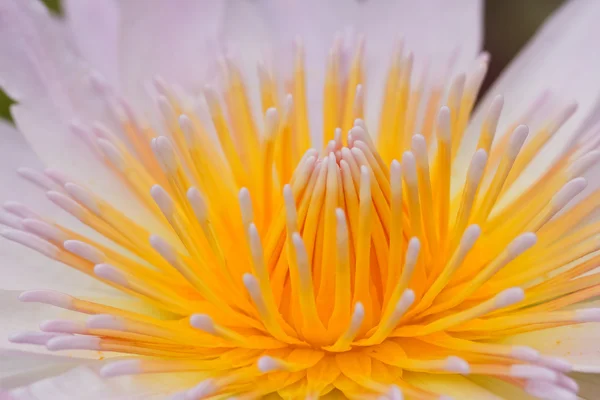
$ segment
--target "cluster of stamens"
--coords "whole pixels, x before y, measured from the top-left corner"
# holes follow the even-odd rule
[[[223,60],[226,84],[221,95],[211,87],[204,91],[210,122],[190,111],[164,81],[156,80],[157,104],[163,117],[165,136],[141,124],[129,105],[96,77],[92,84],[120,122],[119,134],[100,124],[72,128],[130,190],[129,195],[153,212],[167,234],[152,232],[81,183],[56,170],[37,171],[23,167],[18,173],[41,188],[55,204],[112,242],[111,246],[93,240],[14,202],[5,204],[1,222],[8,227],[2,235],[91,276],[149,305],[162,313],[135,312],[48,290],[26,291],[20,300],[45,303],[90,316],[85,320],[49,320],[40,325],[41,332],[24,332],[11,337],[14,342],[44,345],[51,350],[82,349],[127,354],[135,358],[105,364],[101,373],[107,377],[127,374],[197,372],[184,395],[191,399],[217,395],[256,398],[275,393],[285,398],[312,398],[336,391],[349,398],[438,399],[446,396],[418,382],[420,374],[472,374],[498,378],[541,398],[576,399],[577,384],[566,375],[572,367],[562,359],[540,354],[531,347],[503,344],[501,339],[519,333],[600,320],[600,310],[568,307],[600,293],[598,273],[582,277],[599,265],[598,223],[584,224],[597,205],[599,191],[568,207],[587,184],[582,176],[600,157],[594,142],[572,144],[526,191],[510,198],[510,188],[575,109],[567,105],[532,134],[522,122],[540,119],[541,102],[494,141],[503,103],[501,95],[494,99],[481,126],[476,149],[457,191],[452,189],[458,152],[488,63],[486,54],[478,58],[472,71],[428,86],[425,75],[416,86],[412,82],[412,55],[395,54],[385,88],[379,126],[371,136],[364,121],[363,45],[359,43],[349,64],[343,65],[342,48],[337,41],[330,55],[324,92],[323,151],[310,149],[303,51],[298,45],[294,75],[288,85],[291,94],[281,96],[272,73],[261,65],[259,71],[264,127],[259,129],[241,72],[231,59]]]

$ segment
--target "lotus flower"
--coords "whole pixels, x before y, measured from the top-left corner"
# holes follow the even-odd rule
[[[65,18],[53,17],[38,1],[4,0],[0,2],[0,84],[17,103],[11,109],[16,128],[2,123],[2,240],[0,399],[173,399],[228,398],[529,399],[597,399],[594,374],[600,370],[600,309],[594,306],[600,291],[598,224],[594,216],[600,195],[594,170],[600,158],[598,104],[600,59],[596,54],[600,2],[572,0],[555,13],[475,108],[490,56],[479,52],[481,5],[478,1],[331,1],[65,0]]]

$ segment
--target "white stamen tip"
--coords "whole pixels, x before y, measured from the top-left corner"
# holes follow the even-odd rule
[[[155,142],[155,151],[157,155],[160,159],[162,165],[167,173],[173,173],[178,169],[177,155],[173,146],[171,140],[164,136],[159,136]]]
[[[273,107],[270,108],[265,111],[265,133],[266,139],[271,139],[277,132],[279,124],[279,115],[277,109]]]
[[[215,325],[211,317],[205,314],[195,314],[190,317],[190,324],[194,327],[207,333],[212,335],[216,335],[217,331],[216,330]]]
[[[187,115],[183,114],[179,116],[179,125],[183,133],[187,143],[192,143],[194,138],[195,132],[194,126],[193,123]]]
[[[579,392],[579,385],[576,380],[568,376],[563,374],[559,374],[558,376],[557,383],[561,386],[566,388],[576,393]]]
[[[88,317],[86,324],[87,328],[92,329],[103,329],[121,331],[125,329],[125,323],[121,320],[113,315],[105,314],[99,314]]]
[[[257,365],[259,370],[264,373],[268,373],[274,371],[279,370],[281,367],[279,362],[273,358],[269,356],[263,356],[258,359]]]
[[[201,399],[205,397],[209,396],[215,392],[218,388],[215,384],[212,379],[207,379],[191,389],[186,392],[185,397],[186,400],[194,400]]]
[[[24,223],[23,225],[24,220],[20,217],[8,212],[1,212],[0,210],[0,224],[10,227],[17,230],[23,230],[24,228]],[[35,232],[31,232],[34,233],[35,235]]]
[[[55,306],[60,308],[67,309],[71,309],[73,305],[74,298],[66,294],[58,292],[47,290],[31,290],[23,292],[19,295],[19,300],[23,302],[30,302],[46,304]]]
[[[521,254],[536,244],[537,240],[536,234],[531,232],[526,233],[522,234],[516,238],[508,245],[507,249],[511,257],[515,257]]]
[[[468,374],[470,371],[470,367],[467,361],[461,358],[454,356],[450,356],[446,359],[445,370],[450,372],[454,372],[462,374]]]
[[[52,351],[81,349],[84,350],[100,350],[100,344],[101,340],[99,337],[89,336],[61,336],[49,340],[46,345],[47,349]]]
[[[587,186],[587,180],[582,177],[578,177],[571,180],[562,187],[554,196],[552,200],[554,207],[558,210],[563,208],[567,203],[584,190]]]
[[[531,395],[542,399],[563,400],[575,400],[578,398],[576,394],[566,389],[559,386],[546,381],[536,380],[528,380],[524,388],[527,393]]]
[[[115,377],[119,376],[139,374],[143,372],[141,360],[123,360],[121,361],[113,362],[109,364],[102,367],[100,371],[100,375],[105,378]]]
[[[465,233],[464,233],[460,243],[462,248],[463,247],[470,250],[479,237],[481,233],[481,228],[477,225],[471,225],[465,229]]]
[[[567,373],[571,372],[573,369],[573,365],[568,361],[564,359],[559,357],[545,356],[541,356],[539,361],[539,365],[540,364],[558,371],[560,372]]]
[[[240,189],[238,197],[240,205],[242,215],[242,219],[244,226],[248,225],[252,222],[254,218],[251,198],[249,192],[247,188],[244,187]]]
[[[157,104],[160,111],[163,117],[165,123],[168,125],[174,124],[176,120],[176,115],[172,105],[166,97],[160,94],[157,98]]]
[[[505,290],[501,292],[495,296],[495,306],[498,308],[504,308],[512,305],[517,303],[521,301],[525,298],[525,294],[522,288],[518,287],[514,287]]]
[[[548,368],[532,365],[520,364],[522,365],[512,365],[510,368],[510,375],[514,377],[521,378],[538,380],[551,381],[556,381],[559,375],[554,371]]]
[[[59,333],[82,334],[86,333],[86,328],[85,324],[79,321],[63,320],[48,320],[40,323],[40,330],[46,332]]]
[[[34,331],[28,332],[21,332],[9,335],[8,339],[11,343],[22,344],[28,344],[41,345],[45,346],[50,339],[57,337],[66,336],[59,333],[53,333]]]
[[[74,240],[68,240],[63,243],[64,248],[68,251],[89,261],[95,264],[100,264],[106,261],[106,256],[102,252],[91,245],[80,241]]]
[[[121,286],[128,287],[128,281],[126,277],[120,270],[113,266],[108,264],[99,264],[94,267],[94,272],[97,276],[101,278],[109,281]]]
[[[514,346],[511,351],[511,355],[515,358],[524,361],[533,362],[538,360],[540,356],[539,352],[531,347],[523,346]]]
[[[67,234],[63,233],[59,228],[44,221],[39,220],[35,219],[25,219],[21,221],[24,228],[27,231],[43,238],[55,242],[63,242],[69,239]]]
[[[126,162],[123,156],[119,150],[109,141],[105,139],[99,138],[96,142],[98,146],[106,158],[121,172],[125,171],[126,167]]]
[[[22,167],[17,169],[17,173],[21,176],[39,187],[44,190],[52,190],[58,187],[50,178],[38,171],[30,168]]]
[[[400,388],[396,385],[392,385],[389,390],[387,394],[389,398],[389,400],[403,400],[404,398],[403,394]]]
[[[417,178],[416,161],[414,156],[412,152],[407,151],[403,153],[402,160],[402,165],[404,173],[404,177],[407,183],[412,184],[417,184]]]
[[[408,246],[406,260],[412,259],[416,259],[417,258],[420,251],[421,244],[419,239],[416,237],[414,237],[410,239]]]
[[[55,191],[50,191],[46,193],[49,200],[58,206],[78,219],[82,219],[85,215],[87,211],[78,203],[66,195],[62,193]]]
[[[38,214],[25,205],[21,203],[13,201],[6,201],[3,207],[8,211],[22,218],[40,218]]]
[[[446,143],[450,141],[451,137],[451,118],[450,109],[446,106],[444,106],[439,109],[437,120],[437,129],[436,133],[438,138]]]
[[[60,250],[56,246],[37,236],[30,233],[10,228],[7,228],[0,230],[0,235],[7,239],[30,248],[50,258],[56,258]]]
[[[468,170],[468,180],[474,183],[479,183],[484,172],[488,157],[487,152],[483,149],[478,149],[475,153],[472,159],[470,166]]]
[[[508,152],[509,156],[513,158],[516,157],[519,152],[529,133],[529,128],[525,125],[519,125],[513,132],[512,136],[511,136],[509,141]]]
[[[576,321],[581,322],[600,322],[600,308],[589,308],[585,309],[582,309],[576,310],[575,314],[576,316],[575,317]]]
[[[165,216],[170,216],[174,212],[175,208],[174,202],[168,193],[159,185],[155,185],[151,187],[150,193],[152,197],[158,206]]]
[[[88,209],[97,215],[101,214],[100,208],[94,197],[94,195],[82,187],[78,185],[71,182],[67,182],[64,186],[66,190],[75,200]]]
[[[203,221],[208,218],[208,210],[204,199],[199,190],[192,186],[187,192],[187,198],[198,220]]]
[[[172,265],[177,265],[177,255],[175,251],[171,245],[164,239],[157,235],[150,235],[150,243],[153,248],[168,262]]]

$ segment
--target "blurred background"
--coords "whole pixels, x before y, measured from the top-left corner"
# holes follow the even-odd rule
[[[492,57],[489,71],[483,86],[482,93],[493,82],[507,64],[534,33],[548,15],[562,4],[564,0],[485,0],[485,16],[484,41],[483,48],[491,53]],[[10,118],[8,108],[12,101],[0,90],[0,118]],[[60,0],[43,0],[53,11],[60,13]]]

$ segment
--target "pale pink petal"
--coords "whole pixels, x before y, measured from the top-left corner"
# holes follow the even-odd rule
[[[113,0],[96,1],[92,0],[67,0],[62,2],[67,25],[77,46],[79,54],[110,83],[117,88],[119,87],[119,62],[118,57],[119,35],[119,15],[117,6]]]
[[[559,327],[515,335],[504,340],[503,343],[530,346],[538,350],[545,355],[560,357],[565,359],[573,364],[574,370],[581,372],[587,372],[600,373],[600,345],[597,338],[600,337],[600,323],[589,323]]]
[[[214,64],[215,47],[223,20],[225,1],[196,0],[162,1],[131,0],[118,2],[121,21],[120,30],[119,53],[121,82],[125,95],[129,98],[147,104],[147,85],[158,75],[170,83],[180,85],[188,91],[199,91],[205,82],[207,67]]]
[[[66,356],[61,356],[49,354],[40,354],[17,350],[10,350],[2,349],[0,352],[0,377],[1,387],[6,389],[25,385],[43,378],[47,376],[62,373],[79,365],[83,362],[89,362],[89,360],[83,360]]]
[[[596,109],[600,84],[597,78],[597,74],[600,67],[600,57],[594,49],[597,45],[598,21],[600,14],[600,3],[596,1],[574,0],[566,3],[554,13],[502,74],[479,105],[467,135],[459,160],[466,161],[474,150],[476,143],[473,139],[480,128],[483,117],[495,96],[501,94],[505,96],[505,106],[501,116],[496,140],[506,132],[506,128],[524,115],[538,99],[547,99],[539,108],[541,118],[525,118],[522,122],[532,125],[532,134],[558,114],[559,107],[565,107],[570,101],[576,101],[579,106],[577,111],[543,149],[541,155],[534,160],[525,172],[524,177],[516,182],[512,192],[517,192],[526,187],[552,164],[558,154],[565,150],[567,145],[572,142],[582,122],[586,120],[589,126],[599,117],[589,115]],[[467,167],[463,164],[462,171]]]
[[[16,400],[41,400],[72,399],[80,398],[83,392],[86,400],[160,400],[172,395],[182,388],[192,386],[203,379],[195,373],[161,374],[128,376],[106,379],[100,376],[99,369],[103,362],[96,363],[88,363],[64,372],[59,369],[47,375],[48,377],[17,387],[13,386],[9,392]]]

